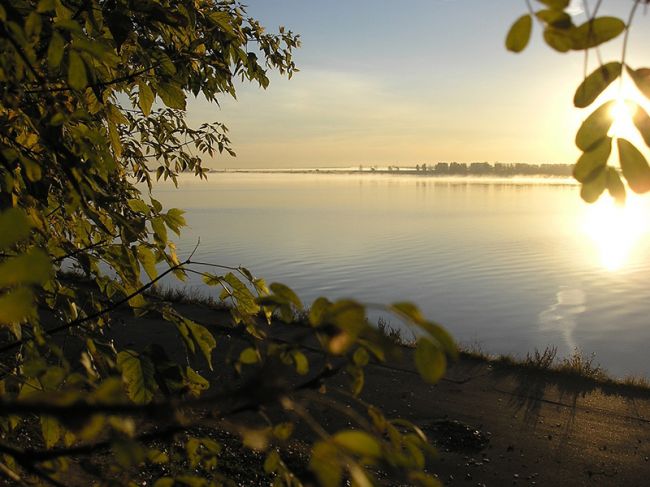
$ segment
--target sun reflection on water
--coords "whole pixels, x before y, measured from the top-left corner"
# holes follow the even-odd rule
[[[617,205],[611,198],[602,197],[594,204],[587,207],[584,219],[583,230],[595,243],[602,267],[609,271],[617,271],[625,267],[629,260],[630,254],[643,235],[648,232],[648,209],[640,197],[628,194],[627,200],[624,206]]]

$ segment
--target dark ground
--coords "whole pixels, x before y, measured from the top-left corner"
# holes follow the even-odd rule
[[[366,384],[362,397],[365,401],[380,406],[388,416],[400,416],[418,424],[438,447],[440,457],[430,465],[430,471],[437,473],[445,485],[488,486],[525,485],[553,486],[557,485],[578,486],[586,485],[635,486],[650,485],[650,392],[641,390],[635,391],[596,385],[592,382],[573,377],[526,371],[513,367],[498,367],[481,360],[463,359],[451,366],[445,379],[433,386],[424,384],[411,366],[410,350],[406,349],[404,360],[390,365],[370,365],[367,369]],[[171,326],[153,318],[122,317],[121,324],[114,326],[115,339],[136,349],[149,343],[165,341]],[[199,306],[182,305],[181,312],[203,324],[223,323],[227,315]],[[324,406],[313,412],[331,428],[345,426],[332,410]],[[235,338],[218,337],[217,349],[225,350],[239,347]],[[275,337],[288,340],[297,329],[282,325],[276,328]],[[329,389],[334,395],[338,386],[335,378]],[[258,478],[247,485],[261,485]],[[312,352],[309,359],[318,360]]]

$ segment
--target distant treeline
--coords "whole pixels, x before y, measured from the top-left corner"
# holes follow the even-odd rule
[[[460,163],[456,162],[439,162],[434,164],[419,164],[414,167],[387,166],[387,169],[380,169],[373,166],[365,170],[363,166],[359,166],[359,171],[365,172],[368,171],[375,172],[379,171],[440,175],[487,175],[502,176],[525,175],[560,176],[572,176],[572,165],[568,164],[535,164],[513,163],[496,163],[492,164],[487,162]]]

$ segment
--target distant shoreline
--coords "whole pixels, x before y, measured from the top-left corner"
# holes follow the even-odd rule
[[[493,166],[477,168],[470,167],[450,169],[417,169],[411,168],[385,169],[320,168],[283,168],[279,169],[267,168],[256,169],[252,168],[241,169],[237,168],[217,169],[210,169],[210,173],[284,174],[330,174],[353,175],[378,175],[436,177],[442,178],[455,177],[477,177],[508,178],[515,177],[572,178],[572,165],[543,165],[546,167],[534,166],[529,168],[522,164],[501,168]]]

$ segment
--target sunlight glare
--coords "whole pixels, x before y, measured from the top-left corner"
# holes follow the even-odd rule
[[[624,138],[628,140],[633,139],[636,137],[637,130],[633,122],[633,118],[636,110],[636,105],[628,99],[618,98],[610,111],[613,121],[612,125],[608,133],[609,137]]]
[[[629,194],[625,206],[617,205],[612,198],[602,197],[594,204],[587,207],[584,222],[584,231],[595,243],[602,267],[609,271],[618,271],[626,265],[632,250],[643,235],[648,232],[647,207],[643,205],[643,199]]]

